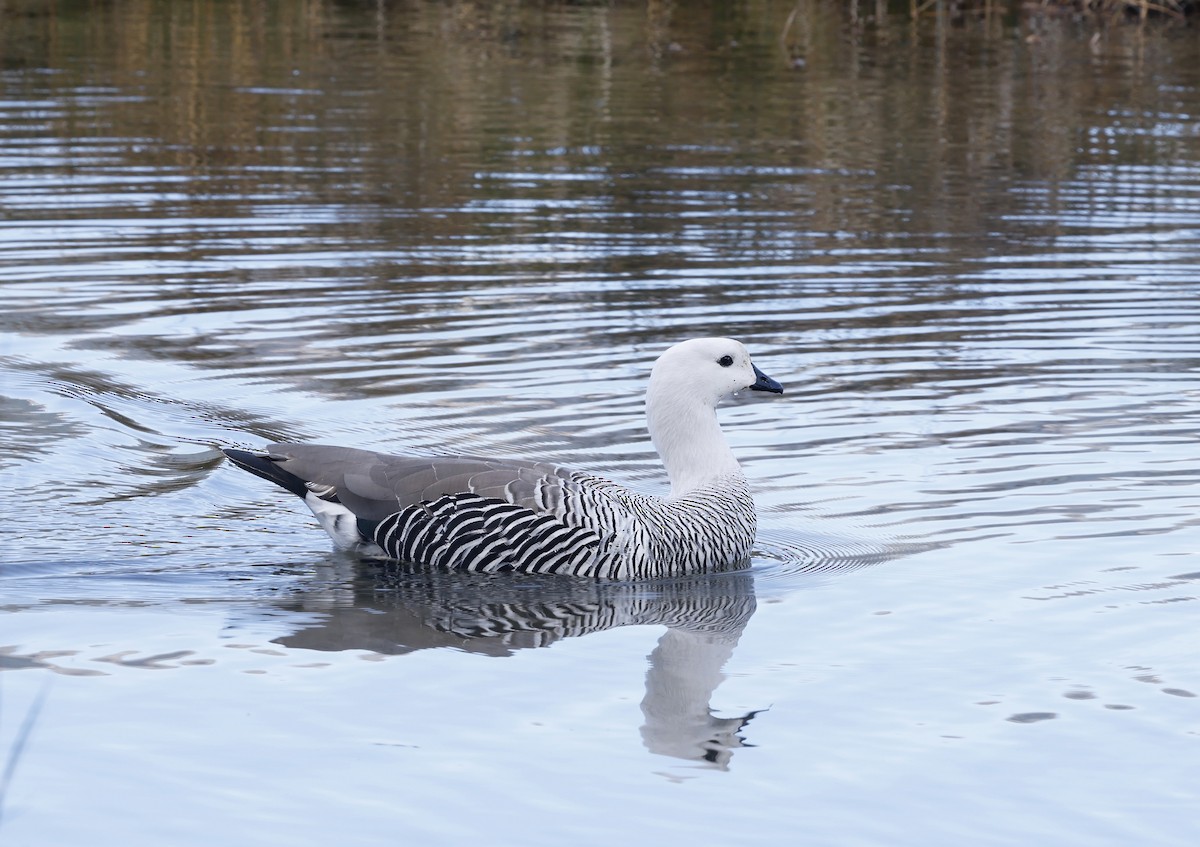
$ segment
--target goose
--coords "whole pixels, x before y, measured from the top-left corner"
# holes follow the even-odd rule
[[[720,428],[715,410],[720,402],[745,389],[783,394],[783,387],[756,367],[743,344],[729,338],[694,338],[673,345],[653,364],[645,398],[649,436],[667,472],[671,488],[666,496],[640,493],[598,476],[545,462],[456,456],[395,455],[354,448],[314,444],[272,443],[261,452],[221,448],[234,465],[272,482],[303,499],[337,547],[423,566],[484,572],[515,571],[625,580],[678,576],[741,567],[748,561],[756,531],[756,513],[748,483]]]

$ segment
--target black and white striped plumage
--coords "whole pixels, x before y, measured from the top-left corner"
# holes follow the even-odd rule
[[[417,457],[319,445],[271,444],[263,454],[231,449],[224,451],[238,465],[301,496],[339,546],[362,547],[392,558],[436,567],[480,571],[514,570],[624,579],[696,573],[738,566],[747,559],[755,536],[756,516],[748,486],[717,425],[715,407],[721,399],[743,388],[781,393],[780,386],[753,366],[742,344],[729,339],[694,339],[671,347],[655,364],[646,400],[651,435],[672,480],[672,495],[663,498],[637,493],[605,479],[544,463],[462,457]]]

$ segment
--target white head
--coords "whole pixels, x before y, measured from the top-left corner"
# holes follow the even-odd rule
[[[737,392],[748,389],[782,393],[780,385],[755,367],[745,347],[738,341],[726,338],[698,338],[676,344],[661,355],[653,367],[647,394],[647,416],[651,437],[671,477],[673,495],[678,495],[727,473],[740,472],[737,463],[725,442],[716,420],[715,410],[719,402]]]

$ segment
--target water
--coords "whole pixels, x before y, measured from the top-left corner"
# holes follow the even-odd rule
[[[433,844],[659,843],[664,837],[730,844],[1194,844],[1200,680],[1191,634],[1200,570],[1197,371],[1200,367],[1200,78],[1192,29],[1138,29],[1049,19],[851,23],[834,7],[777,3],[523,7],[135,3],[113,7],[8,3],[0,14],[0,505],[0,746],[6,766],[0,834],[10,844],[373,844],[398,838]],[[640,420],[648,365],[670,341],[703,333],[737,335],[788,393],[736,402],[721,417],[756,493],[762,530],[751,570],[717,577],[632,585],[404,572],[339,555],[291,499],[221,462],[216,446],[288,437],[375,447],[545,456],[652,490],[664,482]]]

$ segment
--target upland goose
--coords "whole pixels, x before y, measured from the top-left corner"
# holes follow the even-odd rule
[[[623,579],[670,576],[733,568],[747,562],[756,533],[756,514],[748,484],[720,429],[716,414],[717,403],[744,389],[782,394],[781,385],[756,368],[743,344],[727,338],[698,338],[676,344],[663,353],[653,365],[645,400],[649,432],[672,486],[667,497],[639,493],[597,476],[544,462],[457,456],[435,457],[389,454],[336,446],[276,443],[259,453],[225,447],[224,453],[239,467],[271,481],[302,498],[338,546],[432,567],[489,572],[506,570]]]

